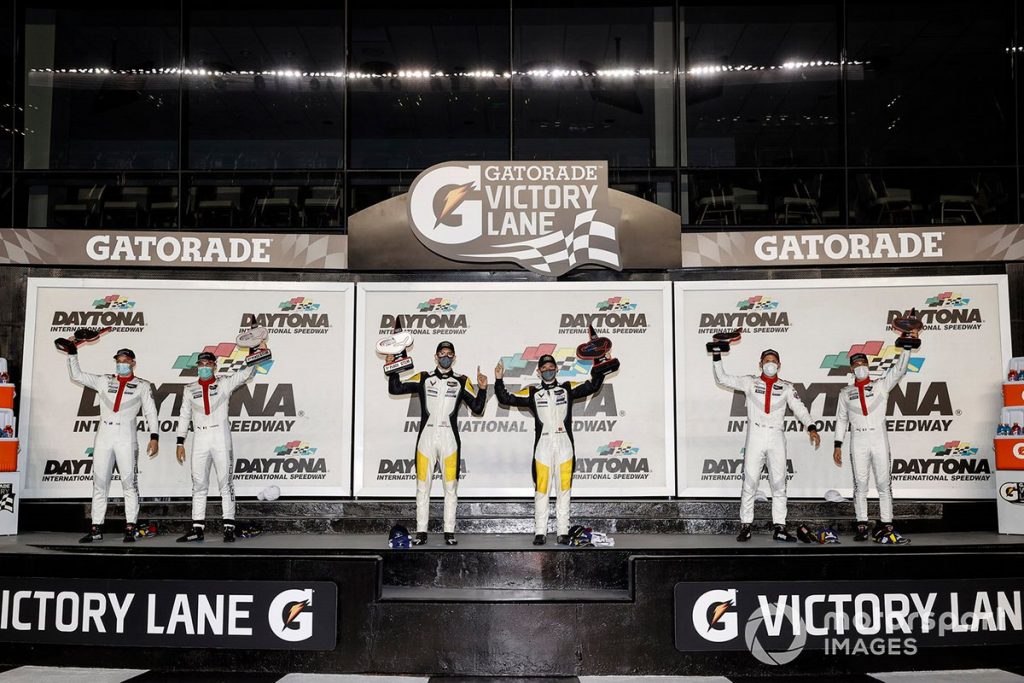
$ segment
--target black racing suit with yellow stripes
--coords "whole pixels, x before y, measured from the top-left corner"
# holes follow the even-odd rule
[[[417,532],[427,532],[429,516],[429,504],[432,474],[436,464],[440,459],[444,490],[444,507],[443,530],[448,533],[454,533],[457,501],[457,487],[460,468],[461,447],[456,414],[464,401],[473,413],[482,413],[486,399],[486,389],[475,390],[468,377],[436,369],[431,373],[420,372],[403,381],[395,374],[389,375],[389,393],[393,395],[417,394],[420,400],[421,419],[416,448],[416,465],[417,483],[416,504]]]
[[[568,534],[572,478],[575,467],[575,458],[572,428],[572,402],[596,393],[603,385],[603,375],[592,374],[590,379],[583,383],[559,382],[553,381],[527,387],[513,394],[507,390],[502,379],[495,381],[495,394],[499,402],[504,405],[526,408],[532,413],[535,423],[535,440],[533,466],[533,478],[535,485],[535,534],[543,535],[547,534],[549,495],[557,480],[556,517],[556,529],[559,536]]]

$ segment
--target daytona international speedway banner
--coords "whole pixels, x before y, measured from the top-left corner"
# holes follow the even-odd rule
[[[255,378],[233,393],[229,409],[234,448],[236,492],[251,496],[270,485],[280,486],[283,495],[346,495],[350,492],[352,317],[354,288],[352,284],[157,280],[29,279],[20,427],[28,462],[22,464],[24,496],[34,498],[86,497],[91,495],[92,449],[99,421],[99,404],[95,392],[69,380],[66,355],[54,349],[54,338],[70,336],[78,327],[112,327],[111,332],[80,348],[79,357],[84,372],[99,374],[113,373],[113,352],[125,346],[137,353],[136,375],[152,382],[160,420],[160,454],[152,460],[145,455],[149,429],[139,415],[139,485],[142,496],[191,496],[189,464],[179,465],[175,458],[175,438],[184,387],[197,379],[197,353],[211,350],[218,358],[218,375],[239,369],[248,351],[233,343],[239,332],[255,324],[267,327],[273,358],[259,365]],[[121,496],[119,474],[115,471],[110,495]],[[210,497],[218,499],[216,480],[212,480]],[[191,434],[185,445],[191,455]]]
[[[457,351],[455,370],[476,380],[477,365],[491,382],[483,417],[460,412],[459,424],[462,446],[460,496],[532,496],[531,464],[534,439],[533,419],[526,410],[500,407],[493,393],[494,369],[499,360],[504,361],[506,386],[512,391],[540,381],[536,374],[538,356],[549,352],[560,362],[559,379],[580,383],[589,377],[591,363],[575,358],[575,347],[588,339],[588,324],[613,341],[612,355],[621,360],[621,370],[610,375],[599,393],[574,405],[574,424],[577,464],[573,495],[613,497],[626,496],[672,495],[675,486],[672,414],[671,292],[668,283],[368,283],[359,287],[356,345],[356,393],[354,469],[355,494],[363,496],[411,496],[415,489],[414,452],[420,416],[418,399],[408,396],[389,396],[381,358],[374,351],[375,341],[392,332],[396,316],[415,339],[410,351],[417,371],[433,371],[435,348],[441,339],[453,342]],[[435,473],[434,495],[442,495],[439,473]]]
[[[991,498],[994,492],[992,439],[1001,404],[1001,384],[1011,351],[1006,276],[970,276],[939,278],[774,280],[776,281],[676,282],[675,311],[679,464],[679,496],[739,496],[747,415],[742,395],[716,385],[705,345],[715,332],[743,328],[743,338],[724,358],[726,372],[735,375],[756,373],[760,352],[770,347],[781,352],[780,378],[793,382],[822,431],[822,446],[815,452],[802,426],[791,416],[786,419],[790,496],[820,498],[827,489],[835,488],[848,497],[853,492],[848,436],[842,470],[832,463],[832,445],[839,392],[851,381],[849,355],[859,351],[869,355],[872,378],[879,378],[897,357],[892,320],[915,308],[925,324],[921,348],[914,352],[907,375],[890,396],[887,411],[894,491],[897,498]],[[761,490],[770,492],[763,473]]]

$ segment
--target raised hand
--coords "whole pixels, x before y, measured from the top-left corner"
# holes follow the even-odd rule
[[[488,384],[488,380],[487,376],[481,373],[479,365],[478,364],[477,371],[477,381],[479,388],[483,389],[487,388]]]
[[[502,379],[504,372],[504,366],[502,361],[499,361],[495,367],[495,379]]]

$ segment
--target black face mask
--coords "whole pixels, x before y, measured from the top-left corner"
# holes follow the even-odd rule
[[[438,364],[441,368],[446,370],[450,368],[454,361],[454,357],[444,356],[440,356],[438,359]]]
[[[556,370],[546,370],[541,372],[541,378],[546,382],[550,382],[555,379],[557,372]]]

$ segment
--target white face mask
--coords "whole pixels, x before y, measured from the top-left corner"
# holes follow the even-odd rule
[[[764,375],[768,377],[773,377],[777,375],[778,369],[778,364],[773,362],[767,362],[762,365],[762,371]]]
[[[126,376],[130,375],[132,371],[132,366],[128,363],[116,363],[116,371],[118,375],[122,376]]]
[[[853,368],[853,373],[856,379],[861,380],[866,379],[869,375],[869,370],[867,366],[860,365]]]

